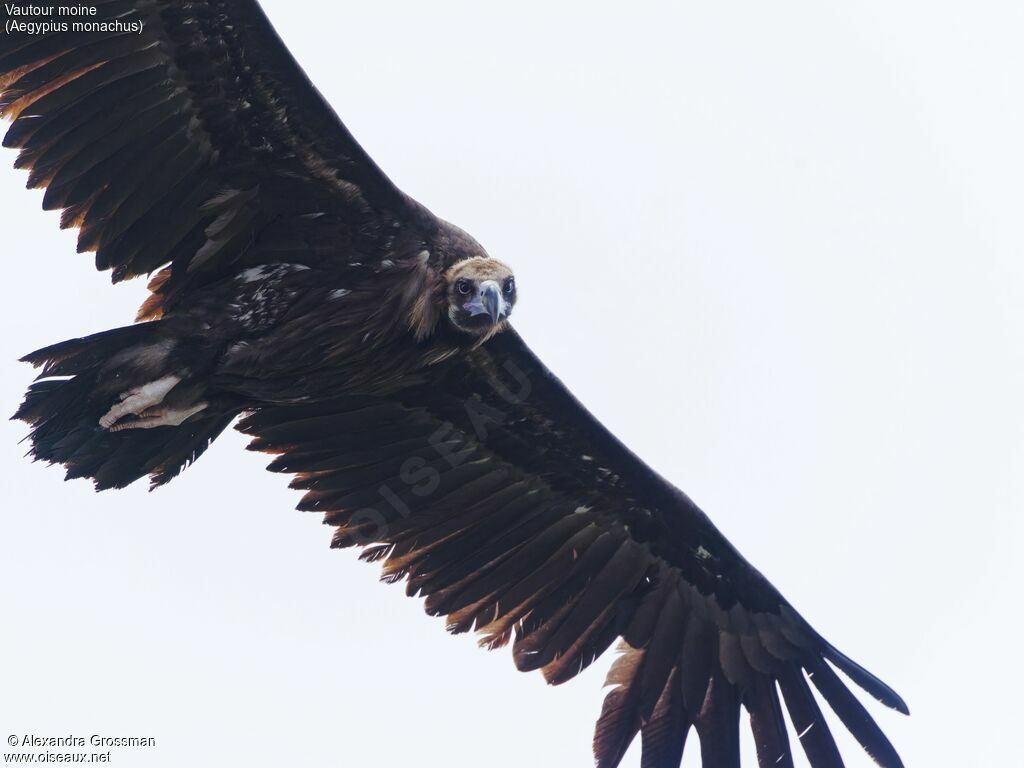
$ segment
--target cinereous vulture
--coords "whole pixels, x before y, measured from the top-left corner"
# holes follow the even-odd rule
[[[785,714],[814,768],[843,764],[818,704],[822,698],[880,766],[901,766],[897,753],[836,671],[891,708],[908,711],[898,694],[823,639],[722,535],[694,503],[609,433],[545,367],[508,323],[518,295],[513,272],[466,234],[403,194],[368,157],[307,79],[254,0],[96,0],[88,32],[15,1],[24,23],[55,24],[0,36],[0,110],[13,121],[2,143],[19,151],[15,165],[28,171],[28,187],[45,187],[44,208],[62,210],[61,226],[79,228],[78,250],[95,252],[96,266],[117,281],[150,274],[150,295],[132,325],[55,344],[23,358],[42,370],[16,415],[31,426],[31,455],[66,467],[68,478],[91,478],[97,489],[120,488],[146,475],[154,486],[169,482],[241,414],[237,428],[252,437],[251,449],[276,455],[269,469],[293,475],[292,486],[305,491],[298,508],[322,512],[336,547],[360,546],[364,559],[382,562],[386,581],[400,580],[455,632],[477,631],[490,649],[511,643],[519,670],[540,670],[553,685],[571,679],[618,640],[620,646],[592,744],[599,767],[613,768],[639,733],[645,768],[678,767],[689,730],[695,728],[704,766],[738,766],[740,707],[746,708],[762,768],[794,765]]]

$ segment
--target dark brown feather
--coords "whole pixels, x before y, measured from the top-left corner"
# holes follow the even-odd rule
[[[697,726],[705,765],[735,766],[739,759],[739,709],[747,705],[762,762],[769,757],[791,765],[781,706],[773,688],[778,680],[795,723],[818,723],[802,740],[818,767],[833,765],[827,733],[796,664],[834,652],[729,545],[690,501],[647,470],[579,406],[508,330],[464,358],[434,368],[431,383],[411,381],[390,395],[261,410],[242,423],[255,448],[281,454],[271,466],[277,471],[300,471],[297,485],[308,490],[300,507],[321,510],[339,529],[335,545],[369,544],[367,559],[383,561],[385,580],[408,579],[408,593],[425,595],[428,613],[447,616],[450,631],[478,630],[486,647],[500,647],[514,637],[513,659],[520,670],[542,669],[549,683],[567,682],[621,636],[626,653],[615,663],[593,745],[599,766],[615,766],[635,736],[642,732],[642,760],[651,767],[678,763],[691,722]],[[354,514],[380,497],[380,488],[387,488],[394,504],[371,523]],[[418,494],[401,476],[405,459],[435,479]],[[841,693],[831,693],[875,751],[880,746]]]
[[[520,670],[540,669],[551,684],[571,680],[621,636],[624,654],[615,663],[593,744],[599,767],[614,768],[640,732],[643,768],[678,766],[691,724],[698,730],[704,766],[738,766],[740,701],[749,709],[760,760],[791,764],[776,683],[814,768],[842,764],[801,669],[808,669],[825,699],[866,749],[887,767],[900,764],[889,742],[827,664],[831,662],[887,705],[906,711],[897,694],[822,639],[730,544],[692,500],[650,469],[593,417],[503,322],[473,340],[454,327],[441,301],[451,267],[506,274],[468,235],[438,220],[399,191],[361,149],[289,54],[254,0],[160,1],[96,0],[99,17],[142,22],[143,34],[0,36],[0,111],[14,119],[3,144],[20,149],[16,165],[29,171],[28,186],[46,187],[44,208],[62,209],[61,225],[79,227],[78,250],[89,251],[114,282],[158,270],[139,316],[153,322],[52,346],[26,358],[44,368],[17,415],[30,423],[33,456],[66,465],[69,477],[92,477],[99,488],[123,486],[146,474],[158,486],[182,471],[244,409],[252,449],[276,454],[270,469],[298,474],[292,486],[305,491],[298,508],[320,512],[335,530],[332,547],[361,546],[364,559],[382,562],[384,580],[400,580],[455,632],[478,630],[489,648],[513,641],[512,656]],[[179,425],[113,433],[96,427],[130,364],[150,375],[150,357],[190,377],[184,393],[209,395],[208,407]],[[309,273],[284,287],[256,267]]]

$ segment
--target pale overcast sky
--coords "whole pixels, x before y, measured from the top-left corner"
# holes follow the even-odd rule
[[[912,708],[909,719],[868,703],[909,766],[1006,766],[1019,762],[1018,703],[1024,437],[1024,183],[1024,5],[1009,2],[669,3],[290,2],[265,0],[265,8],[293,52],[366,149],[402,188],[515,266],[521,298],[515,325],[575,393],[641,456],[693,497],[738,547],[828,639],[896,688]],[[158,747],[114,755],[118,766],[298,765],[587,766],[608,657],[561,689],[516,672],[507,651],[486,654],[467,636],[452,638],[398,587],[377,584],[377,568],[328,548],[330,533],[313,515],[292,511],[298,496],[231,432],[168,488],[94,494],[86,481],[63,483],[60,470],[26,462],[23,423],[0,422],[0,601],[6,617],[0,639],[0,733],[151,735]],[[41,204],[6,149],[0,156],[0,213],[4,282],[0,304],[0,406],[11,414],[33,373],[16,358],[45,344],[127,323],[145,294],[142,280],[112,288]],[[834,729],[850,767],[872,764],[850,737]],[[744,735],[745,765],[754,765],[752,742]],[[684,765],[698,764],[694,739]],[[640,766],[636,748],[623,765]]]

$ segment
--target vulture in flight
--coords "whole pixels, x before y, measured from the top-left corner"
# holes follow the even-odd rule
[[[15,415],[30,425],[31,454],[103,489],[123,487],[146,475],[155,487],[175,477],[239,416],[237,426],[303,494],[298,509],[322,512],[336,547],[360,547],[363,559],[382,562],[384,580],[400,581],[454,632],[476,631],[489,649],[511,644],[515,664],[559,685],[618,643],[592,745],[598,767],[614,768],[639,734],[644,768],[676,768],[692,727],[704,767],[739,766],[741,708],[746,709],[761,768],[792,767],[795,738],[814,768],[843,765],[820,705],[824,702],[880,766],[901,766],[901,758],[848,686],[849,680],[892,709],[908,712],[897,693],[824,639],[725,538],[690,498],[648,467],[587,411],[531,351],[509,323],[518,296],[513,271],[470,237],[401,192],[367,156],[299,67],[254,0],[93,0],[96,14],[87,18],[38,16],[39,5],[6,2],[7,17],[44,26],[0,35],[0,113],[12,120],[2,144],[16,149],[30,188],[45,188],[44,209],[61,209],[61,226],[78,228],[78,251],[90,251],[115,282],[148,274],[150,293],[132,325],[54,344],[23,358],[42,369]]]

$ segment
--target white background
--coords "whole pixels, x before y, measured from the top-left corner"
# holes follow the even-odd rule
[[[399,185],[516,267],[521,296],[515,324],[555,371],[626,442],[703,506],[728,536],[832,642],[894,686],[912,707],[910,719],[868,704],[911,766],[1006,766],[1018,761],[1022,477],[1024,282],[1021,219],[1024,201],[1023,6],[1011,2],[679,3],[622,5],[346,2],[311,4],[266,0],[267,11],[300,61],[358,138]],[[484,653],[470,637],[451,637],[398,587],[376,584],[377,568],[328,548],[329,532],[311,515],[291,511],[298,496],[231,432],[169,488],[94,494],[86,480],[63,484],[61,471],[24,461],[24,424],[0,423],[0,660],[0,739],[9,733],[153,735],[158,747],[112,757],[119,766],[587,765],[607,659],[561,689],[515,671],[507,652]],[[5,150],[0,173],[3,279],[0,307],[1,406],[12,413],[33,373],[14,359],[38,346],[129,322],[145,291],[142,280],[112,289],[39,203]],[[871,764],[849,736],[837,735],[851,767]],[[684,764],[698,764],[694,739]]]

